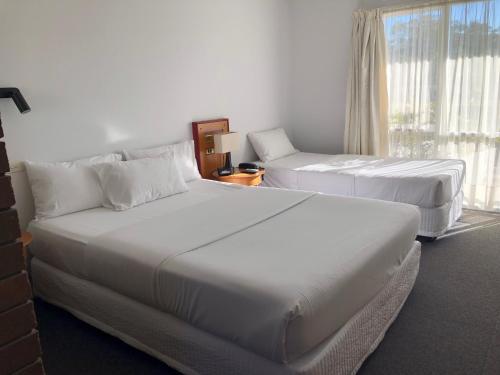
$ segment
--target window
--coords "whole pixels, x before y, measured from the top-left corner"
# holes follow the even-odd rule
[[[500,0],[479,1],[459,2],[391,12],[387,12],[384,18],[388,55],[389,124],[390,132],[390,152],[392,156],[423,158],[460,158],[467,162],[467,176],[465,186],[465,203],[468,207],[500,211]]]

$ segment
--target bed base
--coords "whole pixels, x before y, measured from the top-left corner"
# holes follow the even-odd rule
[[[448,231],[462,215],[463,203],[463,192],[460,192],[455,198],[454,200],[440,207],[432,208],[426,208],[418,207],[421,215],[421,221],[418,233],[418,235],[427,239],[434,240]]]
[[[35,258],[32,261],[32,275],[35,295],[68,311],[78,318],[99,329],[118,338],[132,346],[153,356],[185,374],[298,374],[308,375],[345,374],[355,374],[364,361],[376,348],[383,338],[386,331],[397,316],[412,288],[418,273],[420,256],[420,242],[415,242],[412,248],[396,273],[380,293],[338,331],[313,350],[294,362],[286,364],[276,363],[242,348],[235,344],[194,327],[170,314],[162,312],[98,285],[63,272]]]

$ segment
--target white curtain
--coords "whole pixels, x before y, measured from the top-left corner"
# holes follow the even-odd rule
[[[344,148],[345,153],[352,154],[376,155],[385,156],[388,152],[388,130],[386,60],[386,46],[384,34],[384,28],[382,16],[380,10],[368,11],[361,10],[354,13],[353,18],[351,63],[348,86]]]
[[[458,158],[466,161],[467,167],[465,186],[465,205],[470,208],[500,211],[500,0],[483,0],[431,6],[410,10],[402,10],[386,13],[384,19],[388,53],[387,68],[389,99],[389,151],[392,156],[422,158]]]

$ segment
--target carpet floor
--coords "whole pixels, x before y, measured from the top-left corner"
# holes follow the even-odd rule
[[[435,374],[500,375],[500,222],[478,227],[423,244],[420,272],[414,288],[401,312],[377,350],[370,356],[359,371],[360,375],[408,375]],[[177,374],[177,372],[151,357],[78,320],[63,310],[37,300],[36,304],[45,366],[48,375],[69,374],[77,375],[84,374]]]

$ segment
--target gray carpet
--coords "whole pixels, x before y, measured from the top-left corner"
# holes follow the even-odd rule
[[[440,236],[440,238],[444,238],[469,231],[499,225],[500,223],[500,213],[487,212],[483,211],[464,209],[462,216],[444,235]]]
[[[500,375],[500,222],[494,225],[476,226],[468,231],[459,232],[434,242],[424,243],[420,272],[415,286],[399,316],[389,330],[380,346],[367,360],[360,371],[361,375],[463,374]],[[156,360],[89,326],[61,310],[37,300],[36,304],[45,364],[48,375],[69,374],[79,375],[84,374],[176,374],[176,372]]]
[[[500,375],[500,224],[462,233],[441,239],[432,243],[424,243],[420,271],[416,284],[398,318],[387,333],[385,338],[377,350],[365,363],[359,374],[469,374]]]

